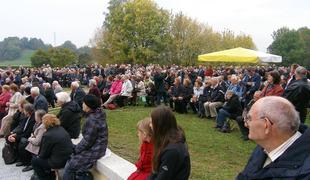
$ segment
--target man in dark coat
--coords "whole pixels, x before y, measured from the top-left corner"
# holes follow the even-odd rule
[[[80,107],[75,101],[71,101],[69,94],[65,92],[61,92],[56,94],[57,98],[57,102],[61,107],[60,111],[57,116],[59,119],[61,123],[61,125],[69,134],[71,138],[71,139],[75,139],[79,137],[80,131],[80,124],[82,111]]]
[[[236,178],[238,180],[250,180],[257,179],[255,180],[278,179],[289,179],[310,180],[310,129],[301,124],[301,127],[298,113],[290,102],[282,97],[273,96],[269,96],[260,99],[253,105],[245,121],[249,129],[249,138],[256,142],[258,145],[254,150],[245,168]]]
[[[246,76],[242,79],[242,84],[246,87],[246,91],[244,95],[243,101],[244,105],[248,104],[253,97],[254,93],[258,90],[261,84],[261,78],[259,74],[257,72],[256,74],[255,68],[248,68]]]
[[[27,147],[28,142],[24,140],[26,140],[30,137],[32,132],[33,132],[33,127],[35,123],[34,108],[32,104],[25,104],[24,107],[25,114],[24,118],[20,121],[19,125],[15,128],[7,138],[7,142],[12,145],[16,147],[18,153],[18,157],[19,161],[16,165],[17,166],[22,166],[26,165],[28,166],[30,162],[31,156],[30,157],[24,154],[26,145]]]
[[[83,89],[79,87],[79,83],[75,81],[71,83],[71,95],[70,93],[71,100],[77,102],[80,107],[82,108],[83,100],[84,97],[86,93],[85,93]]]
[[[287,99],[294,105],[296,109],[299,113],[301,122],[304,123],[306,119],[307,111],[307,107],[309,106],[310,94],[310,87],[307,80],[307,69],[301,66],[299,66],[295,71],[295,81],[288,86],[285,90],[283,97]]]
[[[216,119],[217,124],[216,127],[217,128],[222,132],[227,132],[231,129],[226,129],[229,127],[224,127],[225,122],[226,124],[226,119],[229,118],[236,119],[236,117],[241,115],[242,111],[242,108],[241,103],[239,100],[239,98],[233,91],[229,90],[226,93],[226,101],[221,109],[220,109]]]
[[[166,102],[167,97],[166,92],[164,85],[164,80],[166,75],[162,72],[161,73],[161,69],[158,68],[155,73],[154,78],[154,82],[156,93],[156,105],[160,105],[161,99],[163,98],[164,100],[165,105],[168,102]]]
[[[34,99],[34,105],[33,103],[35,111],[41,109],[47,112],[48,112],[48,103],[46,99],[43,95],[40,94],[40,89],[37,87],[32,87],[31,90],[31,95]]]

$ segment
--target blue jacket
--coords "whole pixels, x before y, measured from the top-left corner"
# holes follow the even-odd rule
[[[271,179],[276,180],[274,179],[289,180],[310,180],[310,129],[308,128],[304,131],[299,131],[304,134],[295,141],[280,157],[270,164],[263,168],[262,167],[267,157],[261,146],[257,146],[251,156],[248,163],[245,168],[236,178],[238,180],[257,180],[262,179],[267,180]]]

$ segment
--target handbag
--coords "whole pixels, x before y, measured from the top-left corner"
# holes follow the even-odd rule
[[[2,156],[4,160],[5,164],[13,164],[17,159],[17,154],[16,150],[13,145],[11,145],[7,143],[6,143],[2,150]]]

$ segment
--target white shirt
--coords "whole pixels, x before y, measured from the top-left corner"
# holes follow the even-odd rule
[[[263,167],[264,167],[271,163],[272,162],[273,162],[279,157],[294,143],[302,134],[301,134],[298,130],[295,134],[286,141],[280,145],[280,146],[273,150],[269,153],[265,150],[264,150],[267,155],[267,158],[265,162]]]

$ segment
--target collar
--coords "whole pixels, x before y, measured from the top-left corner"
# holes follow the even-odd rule
[[[264,149],[264,151],[273,163],[279,156],[281,156],[295,141],[302,135],[298,130],[295,134],[283,143],[280,146],[273,150],[269,153]]]

